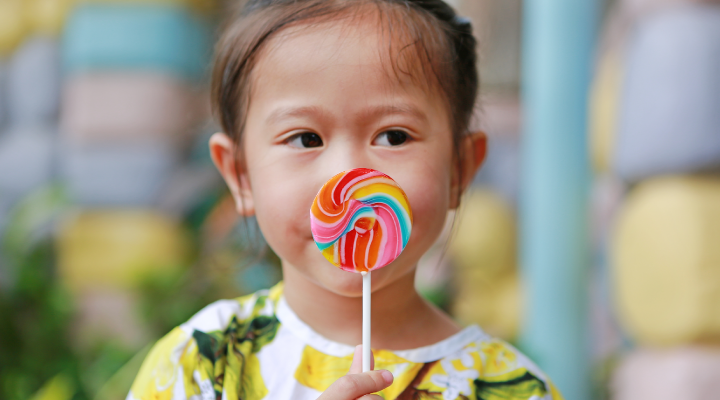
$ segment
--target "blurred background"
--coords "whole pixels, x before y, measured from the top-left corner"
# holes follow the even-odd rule
[[[449,2],[474,22],[480,40],[482,92],[476,123],[489,134],[489,156],[457,214],[449,216],[446,232],[421,262],[416,283],[423,294],[465,324],[474,323],[521,348],[555,379],[567,399],[707,399],[720,397],[720,77],[720,3],[710,0],[455,0]],[[141,362],[153,342],[213,300],[240,296],[272,285],[281,279],[278,259],[267,247],[252,220],[242,223],[208,155],[207,139],[218,129],[210,114],[208,87],[212,48],[222,16],[239,0],[0,0],[0,400],[124,399]]]

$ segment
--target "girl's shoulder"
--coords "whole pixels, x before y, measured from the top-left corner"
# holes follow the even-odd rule
[[[251,325],[256,326],[262,321],[268,322],[274,318],[276,306],[282,294],[283,284],[282,282],[271,288],[234,299],[216,301],[202,309],[186,322],[178,327],[187,333],[202,332],[208,334],[220,332],[231,333],[233,325]]]

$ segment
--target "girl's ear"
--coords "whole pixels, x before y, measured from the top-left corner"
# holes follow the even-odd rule
[[[254,204],[249,180],[245,169],[242,162],[236,158],[237,149],[235,144],[229,136],[224,133],[216,133],[211,136],[209,143],[210,151],[212,160],[227,184],[235,201],[237,212],[243,216],[250,216],[254,215]]]
[[[454,179],[451,197],[451,209],[455,209],[459,206],[460,198],[469,185],[472,181],[475,175],[485,160],[487,149],[487,137],[484,131],[476,131],[466,136],[463,140],[460,150],[462,154],[462,158],[461,162],[458,166],[461,170],[461,174],[462,180]]]

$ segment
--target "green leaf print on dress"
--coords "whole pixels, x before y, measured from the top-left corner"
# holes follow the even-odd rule
[[[259,315],[248,321],[241,323],[234,317],[225,331],[218,331],[207,333],[196,330],[193,335],[198,347],[199,368],[204,368],[207,376],[212,378],[212,385],[216,398],[221,399],[224,388],[227,398],[243,400],[259,400],[265,397],[268,392],[264,384],[261,374],[259,361],[256,354],[262,347],[273,340],[279,326],[279,322],[275,316]]]

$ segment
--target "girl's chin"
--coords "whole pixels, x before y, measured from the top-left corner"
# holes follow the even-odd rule
[[[352,272],[345,271],[333,266],[334,270],[333,272],[315,279],[321,286],[334,293],[346,297],[358,298],[362,296],[362,290],[363,286],[361,274]],[[390,268],[388,267],[372,272],[372,290],[376,291],[384,287],[389,283],[388,279],[391,275],[387,273],[391,273]]]
[[[334,271],[319,277],[317,279],[324,288],[336,294],[346,297],[362,297],[362,277],[359,273],[347,272],[333,266]]]

